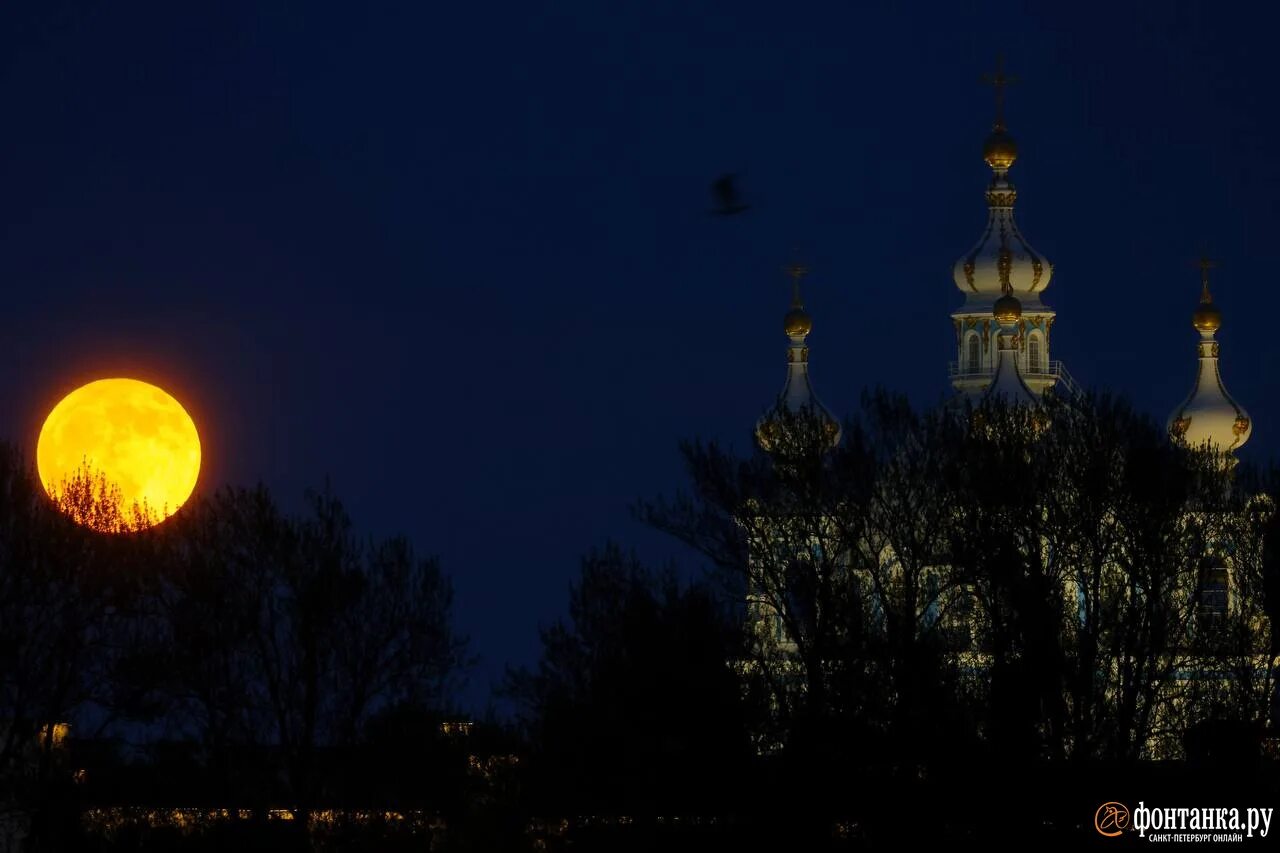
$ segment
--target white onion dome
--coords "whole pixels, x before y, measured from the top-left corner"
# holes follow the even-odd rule
[[[1014,206],[1017,196],[1016,189],[1008,179],[1008,171],[1017,158],[1017,146],[1005,127],[1002,117],[998,116],[992,132],[984,142],[983,157],[992,171],[992,177],[985,194],[988,210],[987,225],[976,245],[953,265],[953,278],[957,287],[974,301],[985,301],[997,298],[1009,289],[1020,299],[1033,298],[1047,287],[1053,272],[1052,265],[1032,248],[1020,231],[1014,219]]]
[[[1208,284],[1208,261],[1202,261],[1202,293],[1200,303],[1193,315],[1193,324],[1202,339],[1197,343],[1198,367],[1194,386],[1187,398],[1170,415],[1167,426],[1172,439],[1192,447],[1208,445],[1221,452],[1230,453],[1242,447],[1251,436],[1252,422],[1246,411],[1228,393],[1222,381],[1219,364],[1220,344],[1214,339],[1222,320],[1221,312],[1213,303]]]
[[[809,350],[806,339],[812,329],[812,319],[804,309],[800,294],[800,280],[807,272],[806,268],[796,265],[787,268],[793,282],[792,304],[784,319],[784,331],[790,340],[787,350],[788,368],[785,382],[774,407],[763,414],[757,423],[755,433],[760,448],[770,452],[784,450],[786,443],[787,431],[794,423],[788,416],[815,415],[825,445],[833,448],[841,439],[841,427],[839,421],[818,398],[812,386],[809,371]]]

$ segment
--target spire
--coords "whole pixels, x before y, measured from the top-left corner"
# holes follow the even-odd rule
[[[787,416],[814,414],[821,423],[826,442],[832,447],[839,442],[841,431],[839,422],[817,397],[812,387],[809,375],[807,337],[812,329],[812,319],[804,309],[801,291],[801,281],[809,271],[803,264],[794,263],[783,269],[791,280],[792,295],[790,309],[784,317],[784,332],[790,340],[787,350],[788,370],[784,386],[774,407],[760,418],[756,426],[756,438],[763,450],[770,451],[780,449],[788,424]]]
[[[1168,429],[1173,439],[1194,447],[1208,445],[1223,453],[1233,452],[1247,442],[1252,430],[1251,420],[1245,411],[1227,392],[1221,378],[1219,363],[1220,344],[1214,339],[1222,321],[1221,312],[1213,302],[1209,284],[1209,270],[1217,265],[1203,254],[1197,263],[1201,272],[1201,298],[1191,320],[1201,339],[1197,344],[1198,368],[1195,383],[1190,394],[1169,418]]]

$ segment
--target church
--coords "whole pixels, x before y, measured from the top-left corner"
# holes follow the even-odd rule
[[[953,279],[965,300],[952,314],[957,358],[949,364],[949,379],[958,399],[975,401],[994,394],[1016,403],[1034,404],[1046,391],[1077,398],[1083,393],[1061,360],[1051,359],[1051,332],[1057,313],[1041,299],[1053,276],[1053,264],[1035,250],[1018,227],[1013,213],[1018,193],[1009,176],[1018,156],[1018,146],[1007,128],[1004,115],[1004,89],[1009,80],[1000,67],[986,78],[996,92],[996,116],[990,133],[983,144],[982,156],[992,175],[984,193],[989,215],[977,243],[953,264]],[[1171,438],[1195,447],[1207,444],[1228,455],[1246,444],[1253,428],[1248,415],[1226,390],[1219,367],[1220,345],[1214,338],[1223,318],[1211,295],[1209,277],[1212,261],[1201,257],[1201,296],[1191,322],[1198,335],[1198,368],[1191,394],[1169,414],[1168,427]],[[832,436],[838,440],[839,421],[820,401],[809,378],[807,340],[813,321],[804,308],[800,284],[808,269],[798,264],[787,269],[793,281],[791,306],[784,319],[789,368],[778,403],[792,412],[810,408],[832,424]],[[757,425],[757,440],[766,451],[772,444],[768,414]]]
[[[1085,395],[1062,361],[1051,357],[1052,331],[1057,315],[1043,297],[1055,273],[1051,262],[1033,248],[1014,220],[1017,191],[1010,178],[1019,150],[1005,123],[1003,95],[1007,77],[999,70],[988,78],[996,90],[995,121],[981,151],[991,176],[985,190],[987,221],[975,245],[954,262],[953,279],[964,300],[951,314],[956,356],[947,368],[953,393],[948,410],[972,411],[988,400],[1032,412],[1044,409],[1052,396],[1054,404],[1071,407]],[[1243,669],[1269,683],[1275,662],[1264,655],[1270,628],[1255,584],[1235,582],[1236,561],[1258,560],[1237,550],[1235,542],[1207,535],[1182,556],[1193,568],[1172,580],[1168,593],[1189,604],[1191,616],[1184,634],[1159,653],[1168,674],[1159,687],[1155,715],[1180,714],[1180,707],[1202,693],[1223,687],[1225,666],[1207,665],[1191,676],[1183,663],[1193,654],[1205,660],[1203,648],[1194,649],[1208,624],[1220,624],[1229,613],[1253,635],[1241,657]],[[1244,408],[1227,392],[1219,365],[1220,345],[1215,336],[1223,320],[1210,289],[1211,261],[1200,258],[1200,300],[1191,313],[1198,362],[1193,386],[1187,398],[1173,408],[1166,423],[1169,442],[1208,450],[1210,465],[1225,475],[1235,467],[1234,453],[1249,440],[1253,425]],[[841,442],[841,421],[818,399],[809,371],[812,319],[804,305],[802,289],[806,268],[797,264],[788,268],[792,299],[782,327],[787,338],[785,382],[774,406],[756,422],[756,443],[780,465],[788,465],[785,446],[797,414],[816,419],[829,449]],[[774,701],[775,710],[793,701],[803,654],[789,632],[785,601],[755,580],[762,575],[748,569],[747,626],[759,665],[781,676],[773,681],[785,685]],[[960,583],[941,593],[938,579],[946,570],[926,566],[917,574],[924,588],[919,631],[935,625],[942,611],[973,614],[973,593]],[[1086,622],[1086,592],[1068,564],[1061,576],[1063,630],[1071,634]],[[748,536],[751,562],[777,561],[777,542],[761,534],[761,514],[739,519]],[[872,614],[880,613],[878,583],[867,583],[850,558],[805,554],[792,558],[798,562],[841,561],[849,583],[866,588]],[[958,651],[970,672],[984,672],[990,663],[978,644],[978,630],[960,623]],[[1241,519],[1212,519],[1213,513],[1191,508],[1178,524],[1185,528],[1226,529]],[[904,573],[892,545],[871,546],[872,572],[877,562],[888,575]],[[810,518],[801,550],[808,550],[840,521]],[[1182,747],[1170,739],[1145,747],[1147,757],[1174,757]],[[1272,506],[1266,494],[1249,497],[1250,507]],[[1038,539],[1030,551],[1051,553],[1053,545]],[[794,516],[788,515],[764,524],[793,525]],[[1033,559],[1051,562],[1056,558],[1037,554]],[[1111,567],[1098,573],[1118,577]]]

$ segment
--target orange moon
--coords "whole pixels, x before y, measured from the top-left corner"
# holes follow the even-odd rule
[[[36,454],[37,471],[47,493],[57,501],[69,484],[86,475],[103,478],[118,499],[118,512],[128,517],[141,508],[146,527],[159,522],[175,513],[192,494],[200,472],[201,446],[195,423],[177,400],[159,387],[134,379],[113,378],[94,381],[75,390],[62,399],[48,415],[40,431]],[[76,518],[89,526],[98,526],[91,521]]]

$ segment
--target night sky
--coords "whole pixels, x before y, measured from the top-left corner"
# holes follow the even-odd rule
[[[195,416],[206,448],[200,489],[265,481],[290,508],[327,478],[365,532],[408,534],[455,578],[457,619],[482,658],[461,700],[478,709],[506,663],[534,660],[537,626],[561,614],[580,554],[611,537],[696,572],[699,561],[631,520],[629,505],[683,485],[677,441],[701,435],[749,449],[751,424],[783,384],[788,283],[780,271],[797,246],[807,262],[813,375],[819,395],[838,414],[853,411],[862,388],[882,384],[927,405],[942,398],[955,345],[949,312],[962,303],[949,269],[981,233],[988,170],[979,155],[993,115],[991,92],[977,82],[1002,50],[1013,75],[1006,116],[1021,153],[1012,173],[1023,234],[1057,269],[1043,300],[1058,311],[1051,350],[1084,385],[1112,387],[1162,420],[1192,386],[1200,245],[1215,257],[1225,383],[1256,420],[1245,458],[1270,459],[1280,444],[1274,256],[1280,221],[1274,30],[1231,4],[1042,4],[1047,8],[774,3],[324,4],[47,3],[0,12],[0,435],[32,451],[41,419],[62,394],[91,379],[122,374],[159,383]],[[708,216],[710,181],[738,170],[751,211],[726,220]]]

